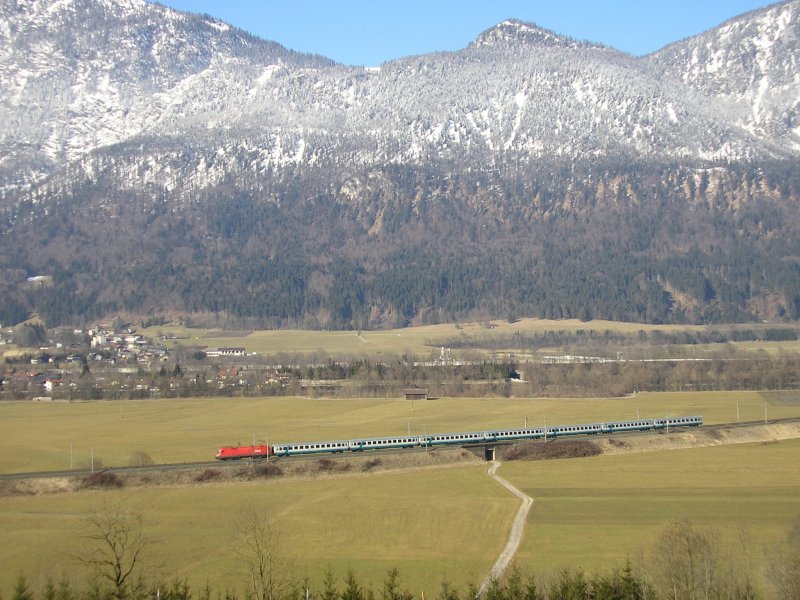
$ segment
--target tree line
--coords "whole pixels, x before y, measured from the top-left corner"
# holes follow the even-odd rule
[[[44,573],[44,588],[34,591],[23,572],[18,575],[10,600],[236,600],[413,600],[419,596],[405,587],[396,567],[388,570],[379,590],[359,579],[352,569],[340,581],[330,568],[320,583],[299,576],[282,541],[280,527],[269,512],[252,505],[241,505],[234,519],[230,534],[236,548],[238,576],[230,575],[223,588],[192,590],[186,580],[164,580],[152,563],[152,546],[141,514],[125,511],[118,506],[96,509],[89,514],[71,559],[88,583],[81,584],[66,578],[56,583]],[[657,535],[641,564],[633,565],[629,559],[625,565],[601,573],[587,573],[579,567],[566,566],[546,577],[538,576],[517,562],[503,576],[457,588],[445,577],[438,587],[437,600],[757,600],[761,598],[796,600],[800,595],[800,517],[791,524],[784,538],[763,550],[767,570],[761,574],[754,566],[757,551],[746,529],[741,530],[737,545],[724,541],[717,530],[684,519],[667,523]]]
[[[748,353],[724,346],[706,358],[654,358],[597,362],[590,359],[551,363],[511,358],[489,360],[478,354],[459,363],[437,364],[434,356],[429,363],[415,362],[407,356],[384,357],[380,360],[365,358],[348,361],[301,359],[297,365],[277,368],[257,363],[239,366],[235,377],[229,377],[226,367],[185,356],[183,362],[161,363],[150,371],[140,367],[136,373],[122,373],[115,367],[102,367],[90,362],[63,372],[60,385],[47,394],[55,399],[121,399],[233,396],[262,397],[266,396],[399,397],[410,387],[425,387],[432,396],[459,397],[616,397],[639,392],[688,391],[767,391],[800,389],[800,356],[793,354]],[[5,374],[6,382],[0,394],[1,399],[24,399],[42,395],[41,387],[32,385],[24,378],[16,379],[14,367]]]

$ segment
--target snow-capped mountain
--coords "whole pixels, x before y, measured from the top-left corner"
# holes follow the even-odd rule
[[[147,132],[181,133],[197,124],[222,126],[237,115],[242,87],[252,89],[277,70],[290,67],[294,72],[331,65],[330,60],[291,52],[277,44],[260,40],[209,17],[185,14],[139,0],[1,0],[0,9],[0,169],[6,181],[17,184],[36,179],[93,150],[128,140]]]
[[[782,2],[731,20],[719,27],[687,40],[673,44],[645,59],[646,64],[657,72],[663,72],[665,77],[698,92],[705,98],[714,99],[714,106],[723,112],[730,122],[761,138],[771,140],[794,153],[800,152],[800,14],[800,2]]]
[[[483,33],[465,50],[401,59],[370,70],[335,65],[324,58],[294,53],[205,16],[185,14],[139,0],[2,0],[0,7],[0,187],[8,194],[95,150],[144,136],[203,136],[236,144],[241,132],[260,132],[260,150],[279,164],[315,161],[323,156],[346,163],[414,163],[434,157],[461,160],[535,160],[542,157],[655,156],[672,159],[731,159],[792,156],[800,152],[796,113],[798,105],[798,0],[793,0],[735,19],[717,29],[640,60],[599,45],[576,41],[519,21],[506,21]]]

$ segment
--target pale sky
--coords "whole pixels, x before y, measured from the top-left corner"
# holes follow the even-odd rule
[[[277,42],[293,50],[319,54],[345,64],[376,66],[388,60],[435,51],[461,49],[485,30],[508,18],[520,19],[577,39],[598,42],[635,55],[648,54],[668,44],[712,28],[733,17],[771,4],[760,0],[405,0],[387,2],[382,0],[161,0],[162,4],[179,10],[209,14],[267,40]]]

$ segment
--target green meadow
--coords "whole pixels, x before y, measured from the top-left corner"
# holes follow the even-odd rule
[[[553,320],[526,318],[510,323],[505,320],[427,325],[388,330],[335,331],[284,330],[230,331],[192,328],[176,325],[153,326],[140,331],[144,336],[151,337],[163,334],[177,337],[174,341],[186,345],[201,345],[211,347],[245,347],[247,351],[269,356],[282,356],[320,354],[341,358],[366,356],[375,357],[407,354],[419,357],[437,353],[442,346],[447,346],[454,340],[461,340],[478,349],[484,341],[488,346],[496,340],[515,333],[532,334],[554,331],[574,332],[579,331],[602,333],[609,331],[620,334],[634,334],[640,331],[652,332],[713,331],[715,327],[688,325],[654,325],[608,321]],[[732,342],[733,347],[755,352],[764,351],[771,354],[800,352],[800,341],[777,342]],[[715,351],[724,344],[686,346],[693,351]]]
[[[433,598],[444,578],[458,587],[480,582],[502,548],[519,501],[487,476],[485,464],[342,476],[320,479],[284,480],[0,498],[0,593],[9,594],[17,574],[23,569],[35,586],[42,585],[44,574],[67,577],[82,586],[84,575],[72,556],[81,551],[79,540],[90,511],[108,506],[142,513],[149,544],[149,565],[166,579],[185,578],[196,592],[207,583],[218,590],[245,581],[235,542],[235,515],[242,506],[256,507],[275,521],[279,534],[277,542],[287,566],[319,588],[324,572],[331,569],[340,582],[349,568],[378,592],[387,569],[398,567],[404,589]],[[763,550],[784,536],[791,521],[800,515],[800,479],[796,467],[800,454],[800,439],[780,442],[548,461],[504,463],[499,473],[534,498],[518,560],[522,569],[546,579],[564,565],[594,573],[645,560],[655,538],[669,520],[688,518],[699,527],[714,527],[725,546],[737,551],[746,547],[757,573],[763,565]]]
[[[616,455],[568,460],[505,463],[499,473],[536,500],[528,519],[525,540],[519,555],[521,564],[534,565],[537,572],[552,572],[565,565],[580,566],[587,571],[603,572],[610,564],[623,565],[629,558],[633,564],[646,563],[655,539],[668,521],[687,519],[700,528],[709,527],[718,533],[720,546],[739,559],[748,556],[758,572],[764,565],[764,554],[785,538],[790,524],[800,517],[800,440]]]
[[[0,404],[0,472],[11,473],[89,467],[93,455],[96,466],[127,466],[137,453],[145,453],[157,463],[195,462],[211,459],[219,446],[231,444],[297,442],[373,436],[432,433],[514,427],[580,423],[643,417],[702,415],[708,424],[737,421],[737,412],[741,421],[759,420],[770,419],[800,416],[800,394],[744,392],[642,393],[631,397],[603,399],[446,398],[413,402],[397,399],[220,398],[52,403],[8,402]]]
[[[83,492],[0,498],[0,594],[9,594],[15,577],[23,568],[36,583],[40,573],[73,575],[77,570],[70,557],[90,510],[109,504],[143,513],[155,565],[160,565],[165,578],[186,577],[195,589],[242,579],[234,541],[233,517],[242,505],[256,506],[274,518],[281,532],[280,544],[296,571],[318,582],[329,567],[341,579],[350,568],[377,590],[387,569],[399,567],[404,588],[435,595],[444,577],[457,586],[480,582],[503,546],[519,501],[487,477],[485,465],[457,466],[334,477]],[[629,418],[702,414],[708,424],[736,421],[737,405],[741,421],[770,419],[800,416],[800,401],[796,393],[713,392],[695,393],[675,392],[606,399],[489,399],[449,398],[413,402],[395,399],[222,398],[97,402],[0,404],[0,471],[7,473],[69,468],[89,465],[91,451],[98,465],[125,465],[136,452],[147,452],[155,462],[186,462],[210,459],[220,444],[316,440],[393,434],[476,430],[511,426],[578,423]],[[503,465],[500,473],[535,498],[519,560],[525,567],[546,574],[565,564],[598,571],[644,555],[664,523],[682,517],[719,527],[731,540],[746,530],[758,549],[781,536],[793,517],[800,515],[800,441],[782,442]]]
[[[155,336],[161,334],[177,336],[177,341],[185,345],[206,345],[210,347],[244,347],[249,351],[267,355],[324,353],[336,356],[376,356],[380,354],[405,354],[422,355],[438,351],[441,345],[454,338],[460,338],[472,341],[489,341],[501,335],[517,332],[528,333],[541,333],[547,331],[593,331],[601,333],[608,330],[623,333],[634,333],[640,330],[651,331],[670,331],[703,330],[703,326],[648,325],[597,320],[588,322],[576,320],[548,320],[527,318],[512,323],[502,320],[491,321],[491,329],[487,323],[469,323],[428,325],[389,330],[353,331],[265,330],[236,332],[208,329],[194,329],[181,326],[154,326],[139,332],[146,336]]]
[[[460,585],[481,579],[501,550],[518,502],[486,476],[484,466],[478,466],[338,477],[334,479],[278,480],[236,484],[210,484],[187,487],[138,489],[0,498],[0,594],[10,593],[16,576],[22,569],[37,586],[46,572],[57,579],[79,573],[81,564],[70,557],[81,552],[80,534],[86,531],[86,518],[90,511],[107,507],[141,513],[149,546],[149,565],[166,579],[185,578],[197,593],[208,582],[216,591],[246,580],[236,542],[235,516],[242,507],[254,508],[273,519],[278,534],[275,541],[286,567],[319,583],[330,568],[341,581],[349,568],[378,588],[387,570],[397,566],[408,589],[434,594],[445,577]]]

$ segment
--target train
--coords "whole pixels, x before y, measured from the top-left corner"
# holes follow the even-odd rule
[[[215,456],[219,460],[252,459],[301,455],[368,451],[373,450],[419,448],[453,445],[472,445],[522,440],[551,439],[568,436],[606,434],[637,431],[662,430],[702,426],[703,422],[702,416],[690,416],[655,419],[638,419],[634,420],[544,427],[540,428],[518,428],[437,434],[413,435],[290,443],[270,445],[230,446],[220,447]]]

